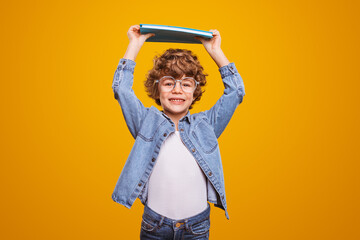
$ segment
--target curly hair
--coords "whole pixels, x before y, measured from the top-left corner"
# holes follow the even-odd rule
[[[149,97],[153,98],[157,104],[161,106],[160,97],[158,86],[155,81],[159,79],[163,76],[170,75],[177,79],[178,78],[184,75],[188,77],[193,77],[199,83],[193,94],[194,99],[189,109],[191,109],[194,103],[200,100],[202,95],[205,91],[200,88],[206,85],[206,78],[207,74],[203,72],[203,68],[200,63],[196,55],[192,53],[192,51],[184,49],[176,49],[170,48],[161,55],[155,56],[153,61],[154,65],[152,69],[148,72],[145,82],[145,89]]]

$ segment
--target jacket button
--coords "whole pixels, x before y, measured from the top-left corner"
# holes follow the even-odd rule
[[[167,133],[164,133],[163,136],[166,137],[167,135]]]
[[[179,130],[182,132],[185,130],[182,128]]]
[[[123,66],[126,62],[124,61],[122,62]]]
[[[195,149],[193,147],[192,152],[195,152]]]
[[[222,195],[221,198],[224,199],[224,195]]]
[[[211,176],[212,176],[212,172],[209,172],[208,175]]]
[[[154,158],[152,158],[152,162],[153,162],[157,159]]]
[[[138,185],[139,187],[142,186],[142,183],[139,183]]]

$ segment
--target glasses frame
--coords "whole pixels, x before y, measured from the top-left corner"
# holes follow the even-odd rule
[[[178,81],[180,83],[180,87],[183,92],[188,93],[194,93],[194,91],[195,91],[197,87],[200,83],[197,81],[192,77],[185,77],[181,79],[175,79],[174,77],[170,76],[164,76],[159,79],[160,80],[155,80],[155,83],[160,83],[161,80],[165,78],[170,78],[174,80],[175,82],[175,83],[172,89],[168,91],[165,92],[170,92],[174,90]],[[186,79],[190,79],[194,80],[196,85],[195,86],[192,92],[183,91],[185,90],[182,87],[182,81]]]

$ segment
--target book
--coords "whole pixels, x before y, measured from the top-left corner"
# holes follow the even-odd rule
[[[145,42],[165,42],[180,43],[184,43],[201,44],[201,41],[194,38],[196,36],[207,38],[212,38],[212,32],[188,28],[172,26],[163,25],[147,24],[140,24],[140,33],[143,34],[151,33],[155,33],[155,36],[148,38]]]

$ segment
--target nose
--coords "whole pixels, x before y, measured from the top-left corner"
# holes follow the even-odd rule
[[[175,86],[173,90],[173,92],[182,92],[182,90],[180,82],[175,82]]]

